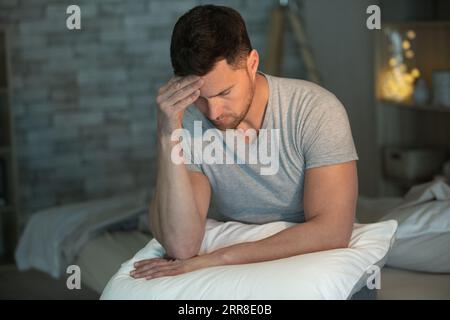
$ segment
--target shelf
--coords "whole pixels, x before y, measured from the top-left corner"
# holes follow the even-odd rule
[[[450,113],[450,107],[441,106],[429,104],[425,105],[421,105],[409,103],[403,103],[385,100],[379,100],[380,103],[387,105],[396,107],[401,109],[417,111],[434,112]]]
[[[450,28],[450,22],[448,21],[443,20],[433,21],[427,21],[413,20],[411,21],[385,21],[383,22],[383,26],[384,28],[389,27],[398,27],[400,26],[406,28],[430,28],[443,27]]]

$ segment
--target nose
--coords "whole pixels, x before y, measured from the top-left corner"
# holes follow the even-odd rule
[[[208,118],[211,120],[217,120],[223,113],[223,106],[222,106],[216,102],[212,101],[209,101],[208,104]]]

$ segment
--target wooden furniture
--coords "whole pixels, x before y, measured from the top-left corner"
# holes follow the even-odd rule
[[[392,44],[383,32],[388,28],[399,31],[404,36],[409,30],[413,30],[414,37],[412,41],[413,58],[410,62],[420,71],[420,75],[426,82],[432,96],[433,93],[432,76],[433,71],[445,69],[450,71],[450,22],[435,22],[399,22],[383,23],[382,29],[377,33],[375,47],[375,81],[377,134],[379,170],[379,183],[378,188],[380,196],[401,196],[413,185],[420,181],[400,181],[386,176],[383,167],[383,153],[386,147],[423,148],[445,149],[447,154],[447,158],[450,158],[450,107],[435,105],[430,102],[423,104],[416,104],[413,98],[402,101],[388,101],[382,95],[383,75],[389,67],[392,50]]]
[[[19,214],[18,195],[17,172],[15,157],[14,140],[14,134],[12,122],[12,114],[10,98],[11,88],[8,37],[8,33],[7,29],[0,26],[0,239],[0,261],[5,262],[12,262],[14,255],[14,251],[17,243],[19,230]]]
[[[285,19],[288,22],[294,35],[298,50],[305,65],[309,81],[320,84],[321,78],[315,62],[309,42],[299,13],[300,9],[300,5],[298,1],[290,0],[280,0],[278,5],[270,12],[270,24],[267,39],[265,64],[264,65],[264,71],[269,74],[276,76],[282,76],[281,72],[283,59],[284,32],[285,30]]]

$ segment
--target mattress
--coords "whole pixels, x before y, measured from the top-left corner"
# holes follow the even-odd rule
[[[77,257],[75,264],[79,266],[81,271],[81,278],[82,284],[92,289],[100,294],[103,290],[109,280],[118,270],[122,263],[130,259],[152,239],[152,235],[139,231],[118,231],[114,232],[106,232],[89,241],[83,248]]]

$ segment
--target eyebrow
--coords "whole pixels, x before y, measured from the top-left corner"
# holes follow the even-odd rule
[[[234,84],[229,87],[223,90],[217,94],[215,95],[210,96],[207,98],[212,98],[218,96],[231,89],[236,85]]]

